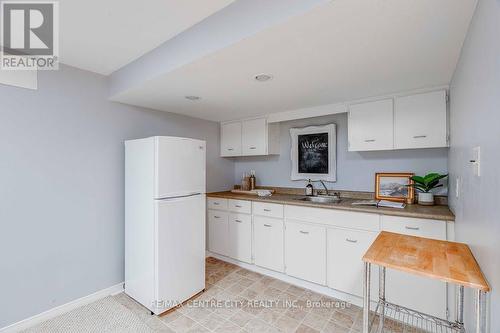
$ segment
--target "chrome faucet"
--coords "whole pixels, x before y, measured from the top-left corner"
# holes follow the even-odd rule
[[[325,189],[326,194],[327,196],[329,195],[329,191],[323,180],[319,180],[319,181]]]
[[[325,190],[327,196],[331,196],[330,195],[329,191],[324,181],[323,180],[319,180],[320,184],[321,183]],[[334,192],[332,195],[332,196],[337,197],[340,199],[340,192]]]

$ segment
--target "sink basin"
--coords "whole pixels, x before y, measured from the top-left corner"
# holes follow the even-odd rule
[[[298,199],[296,200],[305,201],[319,203],[337,203],[341,202],[341,199],[339,197],[331,196],[308,196],[310,197],[306,197]]]

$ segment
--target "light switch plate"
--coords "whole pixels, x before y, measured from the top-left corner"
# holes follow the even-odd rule
[[[473,165],[473,171],[475,176],[480,177],[480,157],[481,159],[480,152],[480,148],[479,146],[473,148],[473,157],[471,161]]]

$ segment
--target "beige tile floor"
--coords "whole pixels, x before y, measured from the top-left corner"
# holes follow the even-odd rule
[[[362,308],[286,283],[276,279],[265,276],[213,258],[208,258],[206,264],[206,291],[180,307],[159,317],[151,316],[149,311],[123,293],[115,296],[118,301],[136,314],[153,329],[159,332],[215,332],[219,333],[232,332],[280,332],[313,333],[321,332],[336,333],[357,333],[361,331],[362,315]],[[384,331],[403,333],[417,331],[404,329],[395,324]]]

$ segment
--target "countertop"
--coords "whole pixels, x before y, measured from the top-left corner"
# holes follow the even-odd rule
[[[273,203],[321,208],[344,210],[359,212],[381,214],[385,215],[409,217],[427,219],[440,220],[452,222],[455,220],[455,216],[448,207],[443,205],[427,206],[417,205],[419,204],[407,205],[403,209],[367,206],[353,206],[352,203],[361,200],[357,199],[347,198],[342,197],[341,203],[317,203],[297,200],[304,197],[304,195],[286,194],[276,193],[268,197],[260,197],[255,195],[239,194],[227,191],[217,192],[207,193],[207,197],[220,198],[255,201]]]

